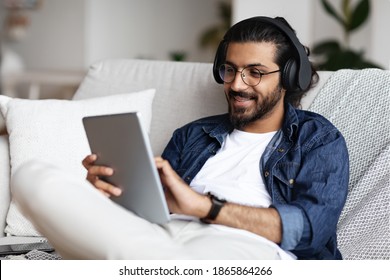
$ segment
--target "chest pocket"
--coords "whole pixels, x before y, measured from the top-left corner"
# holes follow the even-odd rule
[[[298,173],[300,165],[298,163],[290,162],[281,162],[276,165],[273,173],[274,177],[273,178],[274,190],[276,191],[275,195],[286,202],[289,202],[293,200],[295,191],[296,184],[295,179]]]

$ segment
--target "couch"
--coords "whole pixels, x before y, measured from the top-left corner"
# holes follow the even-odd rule
[[[176,62],[165,61],[108,59],[92,65],[72,100],[22,100],[0,95],[0,106],[2,118],[0,122],[4,124],[3,133],[0,138],[0,244],[24,242],[30,242],[43,238],[26,217],[21,214],[10,193],[10,181],[16,169],[27,160],[43,160],[67,169],[76,176],[85,176],[85,172],[80,163],[89,150],[81,122],[83,116],[139,110],[144,117],[143,121],[149,132],[153,153],[159,156],[175,128],[179,127],[192,120],[205,116],[227,112],[227,108],[222,86],[215,83],[212,76],[212,63]],[[338,230],[338,240],[341,251],[345,259],[390,259],[389,215],[390,203],[390,126],[389,122],[390,110],[390,71],[375,69],[364,70],[341,70],[334,72],[319,71],[320,79],[317,85],[306,94],[301,103],[302,109],[314,111],[322,114],[333,122],[345,136],[350,154],[351,174],[348,199],[339,221]]]

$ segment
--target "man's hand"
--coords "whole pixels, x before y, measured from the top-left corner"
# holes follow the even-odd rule
[[[189,215],[201,218],[206,216],[211,206],[211,202],[208,197],[197,193],[190,188],[179,176],[172,168],[167,160],[165,160],[160,157],[156,157],[155,160],[156,166],[158,170],[162,184],[165,189],[165,194],[169,209],[172,213]]]
[[[232,203],[226,203],[215,220],[211,222],[249,231],[264,237],[276,243],[280,243],[282,236],[281,221],[278,212],[273,208],[259,208],[240,205]],[[188,186],[171,167],[168,161],[158,157],[154,159],[160,175],[161,182],[165,188],[165,193],[169,208],[172,213],[183,214],[202,218],[206,216],[210,210],[211,204],[209,197],[197,193]]]
[[[87,179],[93,186],[99,190],[108,197],[112,196],[110,195],[119,196],[121,193],[121,189],[108,183],[105,181],[100,179],[100,176],[105,176],[105,177],[113,175],[113,169],[109,167],[95,165],[95,161],[97,160],[97,155],[91,154],[84,158],[82,162],[83,166],[87,169]]]

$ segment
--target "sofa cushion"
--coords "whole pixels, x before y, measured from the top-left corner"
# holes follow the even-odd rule
[[[143,117],[144,126],[149,130],[151,119],[151,111],[152,103],[155,93],[154,89],[127,94],[121,94],[78,101],[60,100],[35,100],[15,99],[0,95],[0,108],[6,122],[6,126],[9,136],[11,175],[24,163],[33,159],[38,159],[60,167],[77,176],[85,178],[86,171],[80,162],[90,151],[82,123],[82,118],[86,116],[139,111]],[[39,234],[30,223],[20,212],[16,205],[12,200],[7,217],[6,233],[10,235],[27,236],[39,236]]]
[[[0,228],[2,229],[0,233],[0,237],[4,235],[4,230],[6,222],[6,217],[10,203],[10,190],[9,186],[10,172],[10,165],[8,164],[9,160],[9,154],[8,135],[1,135],[0,138],[0,196]]]

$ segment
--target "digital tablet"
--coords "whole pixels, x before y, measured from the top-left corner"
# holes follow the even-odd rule
[[[118,197],[111,196],[112,200],[141,217],[153,223],[163,224],[169,221],[170,217],[162,186],[154,160],[148,135],[142,125],[141,116],[137,111],[132,113],[127,113],[110,115],[90,116],[83,118],[83,123],[87,136],[90,147],[92,153],[96,154],[98,158],[96,164],[110,167],[114,169],[114,175],[102,179],[122,189],[122,194]]]

